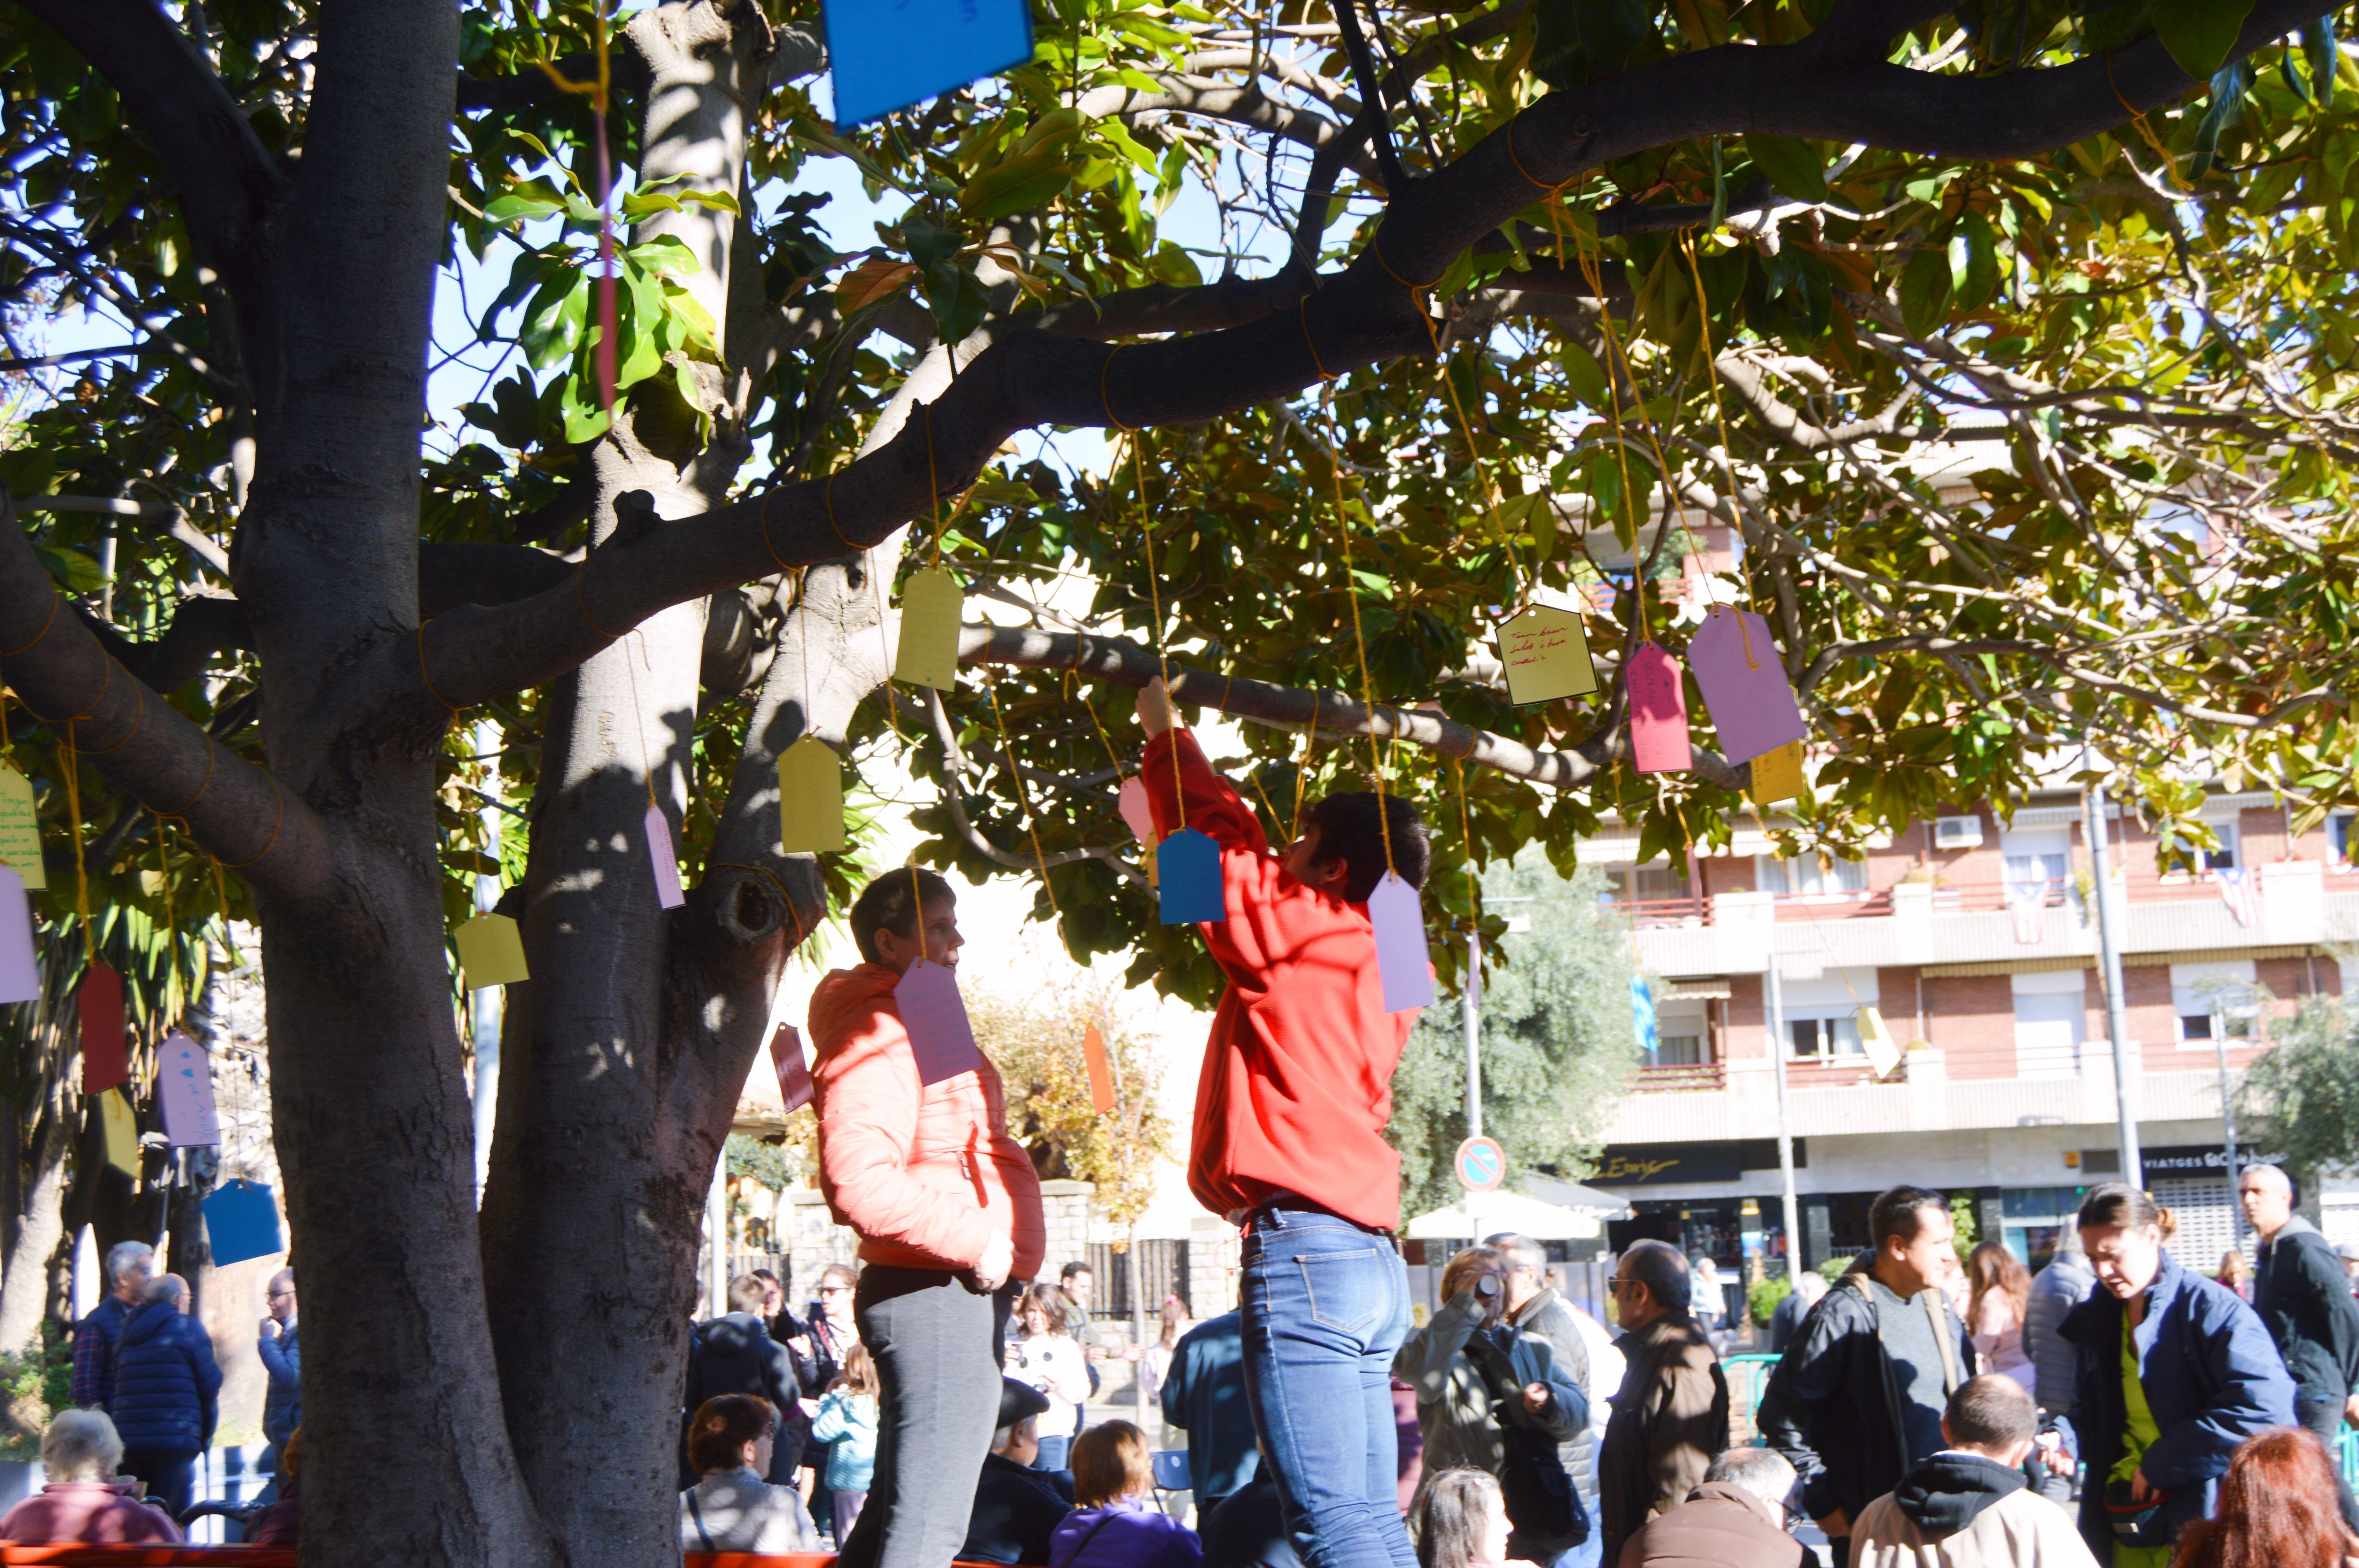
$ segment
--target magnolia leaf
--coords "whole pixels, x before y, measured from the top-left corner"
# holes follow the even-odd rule
[[[2204,81],[2220,70],[2234,48],[2255,0],[2155,0],[2154,30],[2176,63],[2191,77]]]
[[[1794,200],[1812,203],[1824,202],[1830,194],[1821,160],[1807,140],[1747,133],[1745,138],[1746,148],[1756,165],[1779,192]]]
[[[883,299],[904,287],[920,270],[913,264],[890,257],[872,257],[849,272],[838,284],[835,290],[839,310],[848,315]]]

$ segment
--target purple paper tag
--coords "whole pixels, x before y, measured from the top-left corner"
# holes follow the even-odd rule
[[[921,1084],[930,1085],[980,1067],[981,1055],[951,968],[919,958],[901,978],[894,992],[901,1022],[910,1042]]]
[[[660,906],[665,909],[679,907],[685,903],[679,874],[677,855],[667,818],[659,806],[651,803],[645,816],[646,836]]]
[[[1715,604],[1690,643],[1690,663],[1719,738],[1723,757],[1732,764],[1746,762],[1786,744],[1807,738],[1808,730],[1765,621],[1758,615]]]
[[[1430,1005],[1435,996],[1426,930],[1418,892],[1388,869],[1366,903],[1374,933],[1385,1008],[1388,1014]]]
[[[5,865],[0,865],[0,1002],[37,1000],[41,991],[27,897],[17,873]]]
[[[174,1032],[158,1051],[158,1094],[164,1130],[171,1147],[218,1146],[221,1139],[206,1054],[186,1033]]]
[[[1680,772],[1689,769],[1692,763],[1690,734],[1683,691],[1682,670],[1679,661],[1660,645],[1647,641],[1632,655],[1626,667],[1631,750],[1635,768],[1641,773]]]
[[[781,1023],[775,1033],[769,1047],[775,1065],[785,1110],[789,1113],[810,1101],[814,1096],[814,1087],[805,1061],[799,1032],[792,1025]]]

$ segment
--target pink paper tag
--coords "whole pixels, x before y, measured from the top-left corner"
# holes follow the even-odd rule
[[[1386,1011],[1397,1012],[1430,1004],[1435,997],[1430,961],[1419,893],[1394,872],[1387,871],[1366,903],[1373,926]]]
[[[645,817],[645,829],[660,908],[669,909],[681,906],[685,902],[679,875],[677,856],[668,821],[659,806],[650,804]]]
[[[41,993],[27,898],[17,872],[0,864],[0,1002],[37,1000]]]
[[[1143,783],[1137,776],[1124,779],[1119,792],[1117,805],[1119,813],[1141,844],[1154,843],[1153,824],[1148,798]]]
[[[777,1071],[785,1110],[789,1113],[810,1101],[814,1096],[814,1087],[809,1074],[799,1033],[792,1025],[781,1023],[775,1033],[769,1046]]]
[[[1690,768],[1692,761],[1690,730],[1684,697],[1681,667],[1677,659],[1658,644],[1647,641],[1631,657],[1626,667],[1631,749],[1635,768],[1641,773],[1680,772]]]
[[[1715,604],[1690,643],[1690,664],[1719,737],[1723,756],[1731,763],[1745,762],[1786,744],[1807,738],[1808,730],[1765,621],[1758,615]]]
[[[930,1085],[977,1068],[982,1057],[951,968],[919,959],[913,963],[894,989],[897,1005],[915,1058],[921,1084]]]
[[[164,1130],[170,1146],[217,1146],[222,1141],[210,1077],[209,1062],[203,1050],[185,1033],[174,1032],[158,1050],[158,1091]]]

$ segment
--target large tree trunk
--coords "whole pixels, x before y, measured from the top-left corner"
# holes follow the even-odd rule
[[[45,1113],[34,1130],[21,1199],[0,1281],[0,1351],[17,1352],[32,1343],[51,1298],[49,1281],[52,1262],[65,1237],[63,1212],[66,1189],[66,1155],[70,1141],[56,1116]]]

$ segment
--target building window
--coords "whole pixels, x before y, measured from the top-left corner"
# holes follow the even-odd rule
[[[2001,836],[2005,879],[2010,905],[2027,903],[2035,907],[2059,905],[2064,902],[2071,869],[2070,831],[2065,829],[2006,830]]]
[[[1635,903],[1650,904],[1689,900],[1690,893],[1688,879],[1666,864],[1651,863],[1644,866],[1616,865],[1603,868],[1607,890],[1599,895],[1601,903],[1613,904]]]
[[[1836,1017],[1787,1018],[1787,1027],[1796,1057],[1831,1057],[1862,1055],[1863,1050],[1854,1011]]]
[[[2214,1011],[2224,1014],[2225,1034],[2231,1041],[2256,1038],[2261,995],[2256,984],[2253,959],[2171,965],[2172,995],[2180,1041],[2185,1044],[2210,1044],[2213,1039]]]
[[[1702,1045],[1702,1036],[1699,1034],[1658,1034],[1658,1050],[1652,1065],[1703,1065],[1707,1060]]]
[[[1879,1005],[1878,971],[1874,966],[1847,968],[1826,968],[1816,980],[1785,980],[1781,988],[1781,1015],[1789,1046],[1795,1056],[1823,1060],[1864,1056],[1855,1014],[1862,1006]]]
[[[2200,870],[2207,871],[2234,869],[2241,863],[2238,858],[2240,829],[2237,824],[2231,822],[2211,823],[2220,842],[2219,849],[2199,851],[2197,859]]]
[[[1765,855],[1756,857],[1759,889],[1775,894],[1791,896],[1839,896],[1866,891],[1869,884],[1865,861],[1832,858],[1823,860],[1812,854],[1788,860]]]
[[[2344,812],[2333,814],[2328,817],[2326,824],[2330,850],[2330,863],[2339,869],[2349,870],[2353,863],[2354,822],[2359,822],[2359,814]]]

